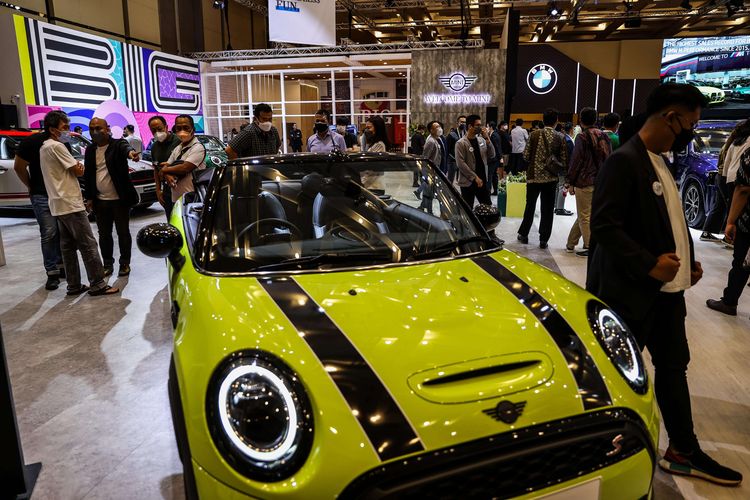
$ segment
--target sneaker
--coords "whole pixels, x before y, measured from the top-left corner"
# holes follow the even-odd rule
[[[129,265],[124,265],[126,266],[120,266],[118,274],[119,277],[127,276],[131,273],[131,269]]]
[[[703,232],[700,236],[699,240],[703,241],[718,242],[722,241],[719,238],[708,232]]]
[[[729,242],[725,236],[721,241],[724,244],[725,248],[732,249],[734,249],[734,244]]]
[[[587,249],[583,249],[583,250],[576,252],[576,256],[581,257],[588,257],[589,255],[589,250]]]
[[[548,247],[548,243],[543,241],[541,243],[540,241],[539,247],[542,249],[547,249]]]
[[[718,300],[708,299],[706,302],[707,307],[713,310],[732,316],[737,316],[737,307],[725,304],[722,300]]]
[[[523,244],[527,244],[529,243],[528,236],[524,236],[520,234],[518,234],[517,238],[519,242],[520,242]]]
[[[571,211],[564,209],[556,209],[555,212],[556,215],[567,216],[572,216],[574,213]]]
[[[46,290],[57,290],[60,284],[60,280],[58,275],[48,275],[45,287]]]
[[[711,458],[706,453],[699,449],[689,454],[682,454],[669,447],[664,456],[659,462],[659,466],[666,472],[679,475],[691,476],[703,479],[717,484],[729,486],[735,486],[740,484],[743,478],[742,474],[727,467],[723,466]]]
[[[566,245],[565,249],[567,253],[573,253],[575,252],[575,248],[574,246],[570,246]]]
[[[112,275],[114,271],[114,270],[113,266],[104,266],[104,276],[107,277]]]
[[[417,200],[421,200],[421,195],[418,190],[413,191],[413,193],[415,196]]]

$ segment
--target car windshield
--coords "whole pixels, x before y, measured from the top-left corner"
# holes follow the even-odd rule
[[[225,149],[224,145],[215,137],[202,135],[203,136],[197,136],[199,140],[204,146],[207,151],[218,151],[223,152]]]
[[[419,160],[387,160],[301,161],[261,166],[258,161],[226,167],[212,192],[212,206],[206,224],[207,237],[198,238],[197,248],[202,267],[210,272],[238,272],[286,270],[326,269],[410,262],[475,252],[497,246],[477,225],[442,176],[437,175],[427,162]],[[413,185],[414,177],[418,172],[424,188],[417,199]]]
[[[717,128],[712,128],[710,129],[697,129],[695,139],[695,149],[697,153],[712,154],[718,154],[726,142],[731,133],[731,129]]]

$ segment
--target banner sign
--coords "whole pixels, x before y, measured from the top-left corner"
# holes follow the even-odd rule
[[[269,34],[269,41],[303,44],[307,45],[336,46],[335,24],[336,20],[335,0],[268,0]]]
[[[95,109],[105,101],[118,100],[134,112],[201,115],[201,107],[199,66],[197,61],[46,23],[20,16],[13,16],[27,106],[59,107],[81,109]]]
[[[492,96],[487,93],[476,93],[464,92],[468,89],[478,80],[477,76],[465,74],[461,72],[457,72],[452,74],[439,77],[438,79],[443,87],[451,93],[428,93],[423,95],[424,104],[482,104],[489,105],[492,101]]]

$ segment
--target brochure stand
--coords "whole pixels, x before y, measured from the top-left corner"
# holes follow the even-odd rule
[[[0,456],[0,498],[21,500],[30,498],[42,465],[41,463],[25,465],[17,424],[7,362],[1,328],[0,329],[0,443],[2,443],[2,452]]]

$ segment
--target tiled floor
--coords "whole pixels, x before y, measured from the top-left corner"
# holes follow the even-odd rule
[[[133,274],[127,279],[111,279],[124,289],[121,296],[66,298],[63,289],[48,293],[42,286],[38,232],[34,219],[0,219],[8,266],[0,268],[0,317],[9,360],[19,423],[27,462],[44,462],[34,499],[159,499],[182,498],[181,467],[173,440],[165,383],[171,344],[167,294],[163,264],[134,251]],[[750,475],[750,390],[746,381],[750,378],[750,299],[741,300],[739,317],[728,318],[709,311],[704,304],[705,298],[720,296],[731,254],[720,246],[696,241],[696,250],[706,272],[704,280],[688,294],[688,327],[693,357],[689,374],[696,426],[704,448],[719,459]],[[497,230],[509,249],[520,252],[581,284],[585,277],[585,260],[564,252],[564,242],[573,217],[557,217],[549,251],[538,249],[534,232],[529,246],[514,241],[519,220],[505,219]],[[676,478],[657,472],[655,498],[728,499],[750,498],[750,486],[728,489],[693,480]],[[154,209],[136,215],[131,227],[134,235],[141,226],[163,219],[163,213]]]

